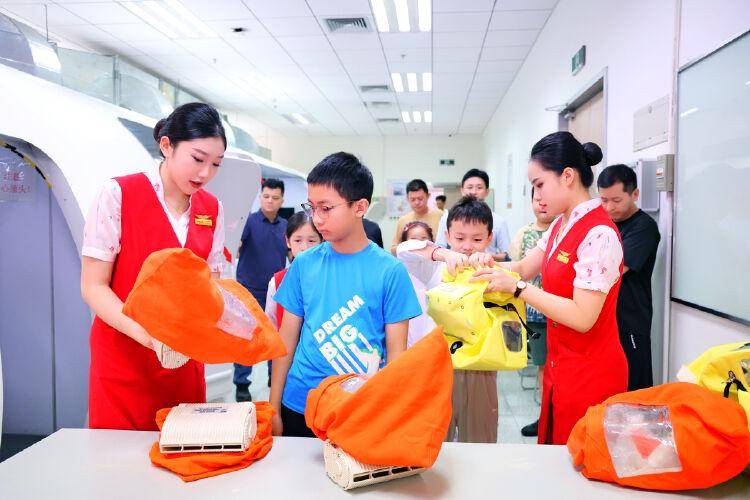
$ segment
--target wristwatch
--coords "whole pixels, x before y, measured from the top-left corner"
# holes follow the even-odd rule
[[[528,284],[527,282],[522,280],[518,280],[516,284],[516,289],[514,293],[514,298],[518,298],[522,292],[526,289]]]

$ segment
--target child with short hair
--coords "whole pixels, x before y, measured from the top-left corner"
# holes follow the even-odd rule
[[[436,325],[432,318],[423,312],[422,314],[414,318],[410,319],[407,346],[410,347],[435,328]],[[422,221],[412,221],[406,224],[402,232],[400,240],[402,243],[409,240],[424,241],[434,242],[433,232],[431,227],[426,223]],[[422,311],[426,311],[426,297],[425,293],[428,288],[424,281],[414,276],[410,271],[409,275]],[[410,264],[404,260],[409,258],[404,256],[403,253],[397,257],[405,263],[408,271]]]
[[[492,254],[483,252],[492,244],[493,215],[488,205],[472,196],[465,196],[454,205],[448,213],[446,238],[452,250],[439,247],[428,241],[408,240],[397,247],[397,255],[405,264],[411,276],[420,281],[423,289],[428,290],[440,284],[445,269],[454,274],[470,266],[492,266],[494,261]],[[498,416],[498,399],[496,379],[497,373],[493,371],[454,370],[453,413],[449,429],[448,441],[497,443]],[[424,307],[423,316],[429,318]]]
[[[308,175],[308,203],[302,205],[326,242],[297,255],[274,298],[285,310],[281,324],[280,333],[288,352],[287,356],[275,359],[273,364],[270,401],[276,412],[272,424],[274,435],[313,437],[312,431],[306,426],[304,414],[308,392],[328,376],[349,373],[369,374],[391,361],[406,349],[409,319],[419,315],[421,310],[405,268],[397,259],[367,239],[362,220],[369,206],[373,190],[373,180],[370,171],[353,155],[342,152],[325,157]]]

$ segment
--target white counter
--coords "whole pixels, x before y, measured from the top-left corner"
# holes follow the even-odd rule
[[[421,475],[345,492],[329,480],[324,471],[321,442],[315,439],[295,438],[276,438],[269,456],[246,469],[186,484],[171,472],[152,466],[148,457],[150,446],[157,438],[157,433],[74,429],[64,429],[0,464],[0,499],[121,499],[137,500],[181,498],[300,499],[360,498],[503,499],[563,498],[576,500],[614,498],[750,498],[750,476],[741,476],[714,489],[680,494],[644,492],[587,480],[572,468],[567,448],[560,446],[446,443],[434,467]]]

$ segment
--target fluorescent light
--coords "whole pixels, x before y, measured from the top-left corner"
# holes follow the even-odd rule
[[[378,31],[383,32],[389,32],[390,30],[386,8],[385,7],[384,0],[373,0],[371,1],[373,12],[378,29]]]
[[[412,113],[413,117],[413,121],[416,123],[421,123],[422,121],[422,116],[420,112],[419,111],[415,111]]]
[[[411,30],[410,26],[408,6],[408,0],[394,0],[395,7],[398,26],[400,32],[408,32]]]
[[[180,37],[177,33],[169,27],[156,18],[150,13],[144,10],[141,6],[142,5],[134,2],[124,2],[119,5],[121,5],[154,28],[161,32],[168,37],[174,39]]]
[[[407,78],[408,88],[409,92],[414,92],[418,91],[417,77],[416,73],[407,73]]]
[[[418,0],[419,29],[423,32],[430,31],[431,29],[431,0]]]
[[[700,109],[696,107],[693,107],[681,113],[680,112],[680,117],[683,118],[692,114],[698,111]]]
[[[402,78],[400,73],[392,73],[391,76],[393,82],[394,90],[397,92],[402,92],[404,91],[404,87]]]
[[[424,114],[424,121],[427,123],[432,123],[432,112],[430,111],[425,111]]]
[[[424,72],[426,73],[422,73],[422,88],[424,92],[431,92],[432,90],[432,73],[428,72]]]
[[[411,123],[411,119],[410,115],[408,111],[402,111],[401,113],[403,122],[406,123]]]
[[[195,38],[199,37],[198,33],[180,19],[173,13],[166,9],[161,3],[154,0],[141,2],[142,7],[150,11],[167,25],[182,33],[187,38]]]
[[[309,125],[310,121],[305,117],[299,113],[291,113],[291,116],[297,120],[297,121],[303,125]]]
[[[189,10],[178,0],[163,0],[167,5],[177,12],[182,19],[186,21],[199,31],[204,37],[216,37],[216,34],[208,26]]]

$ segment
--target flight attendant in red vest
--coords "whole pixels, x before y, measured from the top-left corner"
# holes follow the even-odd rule
[[[164,158],[159,166],[145,172],[112,179],[103,186],[92,206],[85,225],[82,252],[82,296],[96,315],[90,337],[89,427],[96,428],[138,430],[158,430],[154,418],[157,410],[184,402],[205,402],[206,392],[203,364],[185,358],[178,368],[163,368],[154,350],[161,346],[137,323],[122,313],[123,303],[131,290],[144,261],[153,252],[168,248],[188,248],[206,261],[217,276],[223,263],[224,235],[222,204],[215,197],[203,189],[218,172],[226,147],[225,133],[217,111],[205,103],[190,103],[179,107],[167,118],[159,121],[154,128],[154,136]]]
[[[616,318],[616,306],[623,265],[623,251],[618,230],[602,207],[599,198],[591,199],[589,188],[594,180],[591,167],[602,160],[602,151],[593,143],[580,144],[570,132],[558,132],[546,136],[533,146],[528,169],[528,176],[542,210],[559,216],[540,240],[537,247],[519,262],[501,264],[522,275],[521,282],[500,270],[478,269],[475,279],[490,280],[489,289],[513,293],[544,314],[548,319],[547,341],[548,355],[544,373],[541,415],[539,421],[538,442],[542,444],[565,444],[574,425],[585,413],[588,407],[602,402],[608,397],[627,390],[628,376],[627,362],[619,340]],[[525,281],[537,276],[541,270],[542,288],[535,287]],[[486,264],[481,255],[474,258],[474,264]]]

